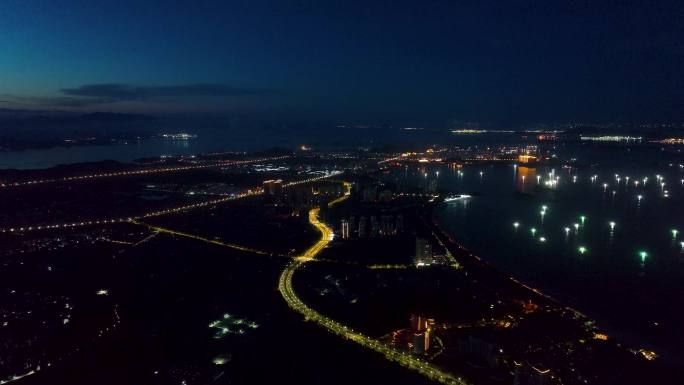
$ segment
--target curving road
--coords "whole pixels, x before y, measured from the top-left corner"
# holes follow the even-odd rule
[[[292,282],[295,272],[306,263],[313,260],[328,244],[333,238],[333,230],[318,219],[320,208],[315,208],[309,211],[309,222],[321,233],[321,238],[301,255],[295,258],[280,275],[278,289],[290,308],[300,313],[308,320],[315,322],[332,333],[382,354],[389,360],[415,371],[431,379],[445,384],[458,385],[467,385],[466,381],[442,370],[427,361],[395,349],[350,328],[320,313],[306,305],[297,295],[293,288]],[[331,202],[329,207],[347,199],[350,193],[350,184],[344,183],[347,190],[345,195]]]

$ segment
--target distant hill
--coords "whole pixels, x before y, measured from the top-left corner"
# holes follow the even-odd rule
[[[135,114],[103,112],[85,113],[76,113],[64,111],[33,111],[10,109],[0,109],[0,150],[16,150],[85,144],[99,144],[117,142],[147,137],[156,134],[163,125],[159,119],[151,116]]]

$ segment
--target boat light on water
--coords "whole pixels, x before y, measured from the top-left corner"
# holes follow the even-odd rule
[[[471,197],[471,195],[463,194],[456,194],[454,195],[449,195],[444,198],[444,202],[450,202],[467,199]]]

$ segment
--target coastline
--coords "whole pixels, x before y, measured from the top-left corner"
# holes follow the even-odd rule
[[[434,210],[436,206],[432,205],[425,214],[424,222],[438,239],[455,255],[457,259],[467,267],[481,269],[495,277],[513,284],[519,289],[533,297],[543,300],[568,310],[587,321],[591,321],[596,329],[605,332],[614,340],[619,343],[623,342],[627,345],[634,348],[644,348],[655,351],[659,355],[658,360],[669,365],[680,367],[684,364],[684,356],[673,351],[665,346],[651,342],[641,340],[637,332],[627,331],[615,326],[610,319],[595,312],[580,310],[581,304],[576,303],[561,293],[554,292],[547,287],[537,288],[515,276],[515,274],[501,269],[486,259],[481,257],[461,244],[443,229],[438,223]]]

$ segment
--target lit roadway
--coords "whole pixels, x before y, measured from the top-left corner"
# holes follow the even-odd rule
[[[382,354],[389,360],[422,374],[431,379],[446,384],[467,385],[465,381],[441,370],[427,361],[395,349],[323,315],[305,304],[296,294],[293,288],[292,281],[295,272],[306,263],[313,260],[328,244],[334,238],[332,229],[318,220],[319,208],[315,208],[309,211],[309,222],[321,233],[321,238],[312,246],[301,255],[295,258],[280,275],[278,288],[288,305],[293,309],[300,313],[308,320],[315,322],[330,332]],[[347,193],[329,204],[331,206],[348,198],[350,185],[346,182]]]
[[[224,242],[216,239],[211,239],[197,235],[152,225],[135,221],[131,221],[131,223],[145,226],[152,230],[156,233],[162,233],[184,237],[207,243],[215,245],[234,249],[246,252],[260,255],[277,256],[285,256],[285,255],[273,252],[266,251],[231,243]]]
[[[133,216],[113,218],[104,218],[53,224],[28,225],[5,228],[0,228],[0,233],[28,232],[31,231],[72,228],[96,225],[100,225],[131,222],[152,217],[174,214],[194,209],[212,206],[227,202],[244,198],[264,194],[263,188],[259,187],[241,193],[230,196],[212,200],[155,211],[145,213]],[[341,174],[341,171],[332,171],[321,176],[290,182],[283,185],[284,188],[317,181],[336,176]]]
[[[66,182],[81,181],[114,177],[143,175],[172,172],[186,171],[210,168],[253,163],[266,161],[281,160],[289,156],[280,156],[274,157],[236,161],[221,161],[205,164],[185,166],[180,166],[144,169],[103,173],[99,173],[66,177],[49,179],[39,179],[20,182],[8,182],[0,183],[1,188],[27,186],[60,182]]]

